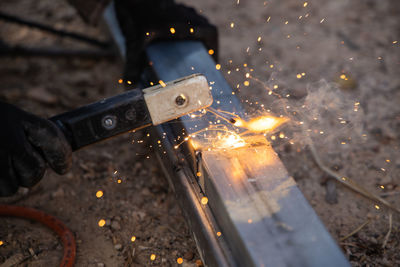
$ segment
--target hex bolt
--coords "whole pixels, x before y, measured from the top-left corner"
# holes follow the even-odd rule
[[[179,95],[175,98],[175,101],[176,105],[181,106],[185,105],[186,101],[187,100],[185,95],[181,94]]]

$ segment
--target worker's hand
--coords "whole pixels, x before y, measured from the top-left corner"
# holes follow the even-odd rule
[[[46,162],[57,174],[63,174],[67,172],[71,165],[72,150],[62,132],[50,121],[26,112],[12,105],[6,103],[0,102],[0,113],[2,116],[2,126],[0,132],[0,196],[7,196],[11,195],[17,191],[19,186],[30,187],[36,184],[44,175],[46,168]]]
[[[217,60],[218,38],[217,28],[213,25],[204,17],[200,15],[192,8],[187,7],[181,4],[177,4],[172,0],[115,0],[115,7],[119,23],[126,40],[127,50],[127,56],[125,72],[125,79],[135,82],[139,81],[140,75],[145,65],[146,59],[144,49],[151,43],[168,40],[201,40],[213,56]]]

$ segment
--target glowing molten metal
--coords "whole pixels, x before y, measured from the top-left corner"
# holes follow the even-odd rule
[[[237,119],[234,124],[235,126],[245,128],[253,132],[265,132],[274,130],[276,128],[284,123],[288,121],[288,119],[286,118],[281,118],[270,116],[263,116],[255,118],[247,122],[241,119]]]

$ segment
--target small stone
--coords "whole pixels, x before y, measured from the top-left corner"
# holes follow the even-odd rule
[[[113,220],[111,224],[111,228],[114,230],[118,230],[117,231],[121,229],[121,227],[118,221],[114,220]]]
[[[103,263],[97,263],[97,267],[105,267],[105,264]]]
[[[62,197],[64,196],[64,192],[63,188],[60,187],[60,188],[55,191],[51,193],[51,195],[53,198]]]
[[[189,261],[193,259],[194,255],[194,253],[190,251],[189,251],[185,253],[183,257],[184,259]]]
[[[122,249],[122,245],[120,244],[116,244],[114,247],[115,249],[119,251],[120,250]]]
[[[46,104],[54,104],[58,101],[57,97],[42,87],[34,87],[36,88],[32,88],[27,92],[27,96],[32,99],[39,102]]]

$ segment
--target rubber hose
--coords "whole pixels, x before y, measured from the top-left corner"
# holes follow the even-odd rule
[[[33,220],[41,223],[57,233],[57,235],[61,238],[64,249],[64,254],[62,260],[60,264],[61,267],[70,267],[74,266],[76,254],[76,245],[74,235],[71,230],[66,227],[60,220],[52,216],[47,214],[42,211],[31,208],[11,205],[0,205],[0,216],[10,216],[24,218]]]

